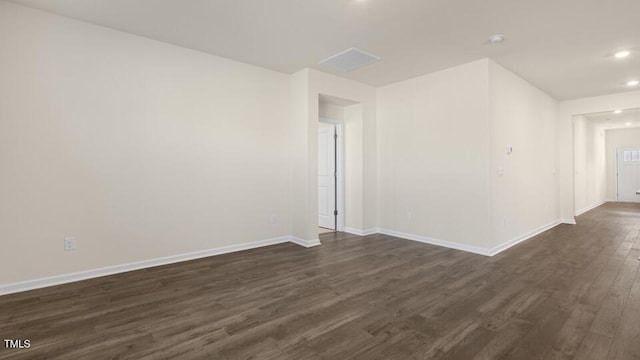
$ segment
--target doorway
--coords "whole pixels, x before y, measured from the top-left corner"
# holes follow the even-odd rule
[[[640,195],[635,194],[640,188],[640,129],[640,109],[619,109],[609,111],[579,115],[574,115],[573,119],[574,171],[574,207],[576,217],[606,202],[629,202],[640,203]]]
[[[343,232],[350,228],[349,221],[353,222],[354,216],[362,205],[362,199],[358,196],[362,187],[361,179],[362,153],[362,139],[363,119],[362,104],[355,101],[323,94],[318,95],[318,141],[316,145],[318,150],[316,155],[318,172],[316,188],[319,234],[327,232]]]

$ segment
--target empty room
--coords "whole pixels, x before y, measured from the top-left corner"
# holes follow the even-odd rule
[[[513,359],[640,360],[640,2],[636,0],[514,0],[0,0],[0,359],[364,359]]]

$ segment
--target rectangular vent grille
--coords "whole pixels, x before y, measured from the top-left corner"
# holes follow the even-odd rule
[[[368,53],[356,48],[351,48],[330,57],[320,62],[319,64],[341,72],[349,72],[370,64],[378,61],[382,58]]]

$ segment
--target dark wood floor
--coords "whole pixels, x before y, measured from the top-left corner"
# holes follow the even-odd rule
[[[490,258],[380,235],[361,237],[338,233],[322,235],[323,246],[311,249],[285,244],[0,297],[0,338],[29,338],[32,345],[28,350],[0,350],[0,359],[163,359],[388,359],[640,359],[640,236],[640,205],[608,204],[579,217],[577,226],[561,225],[495,257]]]

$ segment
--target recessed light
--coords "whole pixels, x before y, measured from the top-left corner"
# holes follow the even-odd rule
[[[625,123],[626,126],[630,126],[633,124],[630,122]]]
[[[622,110],[616,110],[615,109],[614,114],[619,114],[623,112]]]
[[[626,51],[626,50],[624,51],[620,51],[616,53],[615,52],[615,57],[618,58],[625,58],[629,56],[630,55],[630,51]]]
[[[640,82],[637,80],[631,80],[626,83],[626,85],[632,87],[637,86]]]

